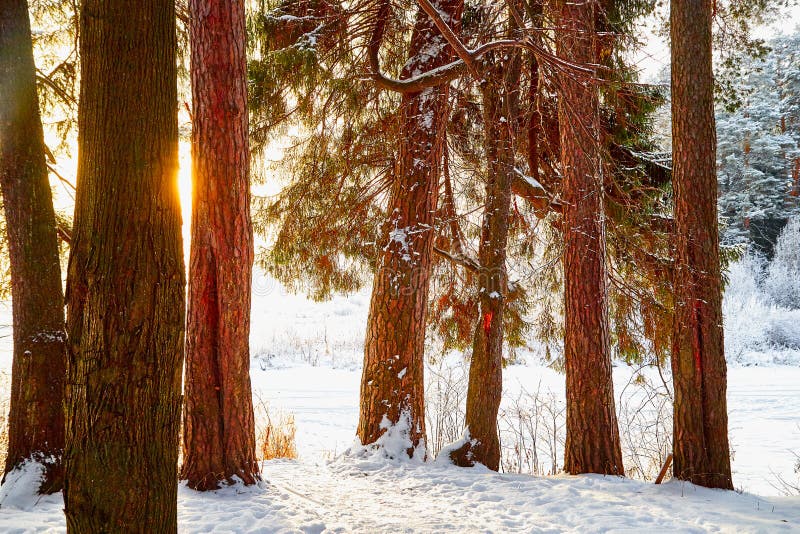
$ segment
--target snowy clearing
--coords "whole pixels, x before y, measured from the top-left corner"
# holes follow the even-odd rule
[[[800,452],[800,366],[775,365],[760,352],[750,366],[735,363],[730,366],[728,395],[734,484],[740,492],[710,490],[674,481],[659,486],[643,481],[597,476],[538,476],[490,472],[482,468],[464,469],[436,462],[391,461],[351,452],[357,419],[362,341],[369,299],[367,291],[319,304],[288,293],[266,276],[255,282],[253,304],[252,377],[257,419],[261,410],[294,414],[299,459],[263,462],[264,483],[259,487],[233,487],[204,495],[179,487],[179,531],[187,533],[216,532],[364,532],[675,532],[800,532],[800,496],[781,497],[776,476],[797,482],[794,453]],[[63,532],[65,527],[62,496],[35,497],[30,494],[32,472],[11,487],[4,486],[0,508],[0,532]],[[564,376],[540,364],[531,353],[528,364],[511,366],[504,373],[504,410],[526,393],[546,394],[558,408],[564,397]],[[635,371],[619,363],[614,372],[617,400]],[[10,371],[10,338],[0,338],[0,370]],[[463,359],[456,355],[444,361],[442,371],[464,373]],[[10,325],[9,308],[1,309]],[[794,353],[780,359],[794,362]]]

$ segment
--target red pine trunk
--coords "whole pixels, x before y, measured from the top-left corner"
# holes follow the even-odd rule
[[[448,85],[403,95],[398,117],[401,122],[398,157],[393,173],[393,182],[387,209],[388,219],[383,227],[382,250],[375,272],[365,343],[365,355],[361,386],[360,414],[358,436],[363,444],[374,443],[384,432],[384,416],[390,424],[407,424],[412,445],[408,453],[425,440],[424,401],[424,345],[434,218],[437,207],[442,148],[448,111]],[[401,76],[406,78],[447,63],[452,59],[452,53],[430,18],[420,9],[412,37],[409,58]],[[435,4],[453,26],[459,27],[463,0],[442,0]],[[428,53],[433,47],[437,54]]]
[[[467,396],[465,421],[471,441],[451,455],[457,465],[471,465],[476,462],[496,471],[500,467],[501,451],[497,420],[502,394],[502,355],[504,331],[503,319],[507,292],[506,254],[512,186],[515,171],[514,126],[518,117],[520,58],[518,53],[507,53],[498,57],[493,54],[483,60],[494,63],[485,75],[487,79],[482,88],[484,115],[484,141],[488,170],[485,205],[479,250],[479,315],[474,334]]]
[[[259,479],[255,450],[255,431],[249,368],[250,361],[249,346],[253,243],[250,207],[245,15],[243,0],[191,0],[189,4],[191,20],[191,73],[193,100],[193,201],[186,354],[184,438],[184,463],[181,474],[190,487],[200,490],[216,489],[221,481],[230,482],[235,475],[248,485]]]
[[[609,337],[602,176],[599,150],[600,132],[598,91],[591,81],[576,80],[572,74],[562,76],[559,98],[559,118],[563,174],[564,226],[565,332],[564,351],[567,404],[565,470],[572,474],[592,472],[619,475],[624,474],[613,392]],[[595,64],[594,20],[595,12],[593,0],[560,3],[559,38],[557,42],[558,56],[582,65]]]
[[[674,385],[674,477],[705,486],[732,489],[727,419],[726,390],[727,385],[723,338],[721,303],[721,285],[717,217],[716,144],[713,93],[712,50],[712,7],[710,3],[684,0],[671,0],[673,154],[673,182],[675,202],[675,306],[672,346],[672,365]]]

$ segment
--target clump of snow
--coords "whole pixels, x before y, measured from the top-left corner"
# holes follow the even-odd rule
[[[32,336],[31,341],[35,343],[42,343],[65,342],[66,340],[66,334],[62,331],[44,331],[36,334]]]
[[[458,450],[468,443],[473,446],[478,442],[470,436],[469,428],[465,428],[461,438],[441,448],[434,461],[435,464],[440,465],[454,465],[451,456],[453,452]],[[475,466],[482,466],[482,464],[476,463]],[[485,469],[489,472],[491,470]],[[471,459],[471,453],[469,453]]]
[[[0,488],[0,508],[12,508],[20,510],[30,510],[37,501],[39,497],[38,493],[45,476],[45,466],[39,462],[32,460],[27,460],[7,475],[5,481]]]
[[[389,242],[384,250],[389,250],[393,243],[396,243],[402,259],[407,262],[411,260],[411,257],[409,253],[410,246],[408,236],[409,228],[398,228],[397,226],[389,232]]]
[[[420,441],[418,445],[414,446],[411,437],[412,420],[409,411],[403,411],[397,423],[393,423],[384,415],[380,425],[384,432],[374,443],[363,445],[357,437],[352,446],[344,452],[344,456],[371,462],[383,462],[387,460],[397,462],[413,462],[417,463],[424,462],[427,454],[424,441]],[[408,451],[413,451],[410,457]]]

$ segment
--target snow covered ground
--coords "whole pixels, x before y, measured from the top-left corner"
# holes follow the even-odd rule
[[[660,486],[619,478],[594,475],[541,477],[493,473],[481,468],[463,469],[435,464],[403,463],[344,457],[331,462],[274,460],[263,465],[267,480],[259,487],[233,487],[203,495],[183,487],[179,489],[179,531],[184,532],[233,532],[352,533],[449,532],[462,533],[495,532],[765,532],[796,532],[800,523],[800,505],[798,498],[764,497],[701,488],[673,481]],[[61,497],[50,495],[27,510],[0,508],[0,529],[4,532],[62,532],[64,528]]]
[[[772,360],[759,353],[755,367],[743,356],[729,368],[729,407],[734,479],[738,492],[709,490],[674,481],[659,486],[643,481],[597,476],[537,476],[490,472],[482,468],[463,469],[437,462],[389,461],[352,447],[358,411],[361,347],[370,295],[365,292],[319,304],[287,293],[268,277],[258,277],[254,286],[252,349],[254,356],[251,370],[257,405],[267,404],[271,413],[280,412],[295,414],[299,459],[263,462],[264,483],[259,487],[233,487],[203,495],[183,487],[179,488],[179,528],[181,532],[607,532],[800,532],[800,496],[782,497],[777,475],[796,483],[793,451],[800,453],[800,366],[775,364],[775,360],[794,362],[792,354]],[[64,532],[61,495],[25,499],[26,479],[0,491],[0,532]],[[503,409],[510,414],[526,392],[536,392],[549,399],[556,416],[563,407],[564,377],[537,363],[532,354],[527,365],[510,366],[505,372]],[[620,364],[615,369],[615,391],[621,396],[635,370]],[[10,338],[0,338],[0,369],[10,370]],[[464,368],[457,355],[442,363],[457,378]]]

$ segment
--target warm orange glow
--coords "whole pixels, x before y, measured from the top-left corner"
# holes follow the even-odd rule
[[[183,230],[182,228],[185,263],[188,267],[189,257],[191,229],[192,190],[191,151],[190,142],[181,142],[179,149],[179,167],[178,184],[180,199],[183,224]]]

